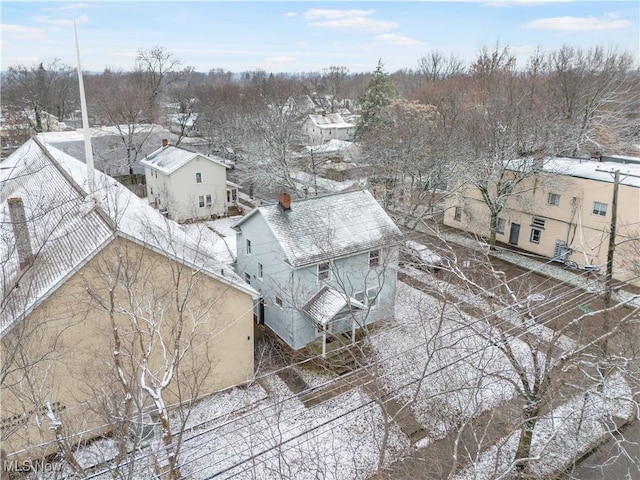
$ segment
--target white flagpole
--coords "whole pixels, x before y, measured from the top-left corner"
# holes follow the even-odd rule
[[[74,28],[77,56],[77,67],[79,87],[81,106],[83,128],[85,148],[85,152],[87,169],[87,177],[89,189],[89,193],[93,193],[95,189],[94,182],[94,165],[91,141],[91,135],[89,126],[86,102],[81,65],[79,47],[76,24],[74,19]]]

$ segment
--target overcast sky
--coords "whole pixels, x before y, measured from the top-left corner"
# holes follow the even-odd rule
[[[173,52],[184,64],[204,73],[216,67],[235,72],[260,69],[270,72],[299,72],[320,71],[331,66],[346,66],[352,72],[372,71],[380,57],[389,72],[404,68],[415,69],[421,56],[435,49],[447,56],[451,53],[468,63],[483,46],[510,46],[522,63],[537,46],[547,52],[565,45],[585,48],[600,46],[631,52],[638,59],[640,47],[639,1],[552,1],[530,0],[455,2],[304,1],[300,2],[278,1],[229,2],[211,1],[185,2],[155,1],[124,2],[104,1],[74,3],[1,0],[1,70],[18,63],[30,66],[40,61],[57,58],[74,67],[76,63],[73,22],[77,25],[83,70],[100,72],[106,67],[128,70],[132,68],[138,49],[159,45]]]

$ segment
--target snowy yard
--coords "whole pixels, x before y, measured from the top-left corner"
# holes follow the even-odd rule
[[[368,369],[379,392],[387,393],[402,406],[410,405],[411,413],[428,434],[414,446],[398,424],[385,417],[379,402],[372,395],[371,385],[354,388],[307,408],[276,374],[268,374],[247,386],[218,393],[200,401],[192,408],[182,446],[180,471],[184,478],[203,479],[212,477],[258,479],[365,479],[376,470],[384,444],[385,466],[406,455],[412,448],[425,447],[455,429],[459,421],[476,416],[512,398],[514,373],[503,354],[470,326],[475,320],[404,283],[398,282],[394,321],[384,324],[371,338],[371,362]],[[574,451],[606,432],[601,421],[614,415],[628,416],[629,403],[619,399],[628,396],[628,386],[618,377],[612,377],[603,393],[594,392],[566,403],[539,422],[533,448],[546,461],[536,464],[541,475],[572,458]],[[492,478],[486,475],[497,461],[499,466],[513,458],[514,435],[499,440],[500,449],[494,448],[483,453],[479,464],[460,473],[459,480]],[[111,440],[102,440],[78,451],[79,462],[86,466],[112,458],[116,451]],[[151,448],[139,450],[135,462],[135,478],[150,478]],[[300,375],[312,386],[331,386],[331,377],[299,366]],[[190,225],[190,233],[199,233],[203,240],[219,246],[221,237],[202,225]],[[523,342],[512,340],[514,353],[526,364],[529,353]],[[211,222],[220,234],[231,233],[230,220]],[[97,472],[105,472],[92,478],[111,478],[108,470],[98,466]]]

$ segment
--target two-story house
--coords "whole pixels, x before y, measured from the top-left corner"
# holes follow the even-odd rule
[[[160,210],[165,212],[169,218],[179,222],[196,219],[208,219],[225,215],[230,199],[226,177],[227,166],[222,158],[197,153],[163,142],[163,146],[147,156],[140,162],[145,168],[148,199]]]
[[[112,431],[116,422],[134,421],[136,411],[142,415],[153,403],[142,383],[157,389],[162,385],[165,405],[175,405],[248,380],[253,377],[253,328],[252,307],[259,294],[184,232],[179,225],[168,219],[110,177],[96,171],[92,183],[85,164],[54,148],[45,146],[34,137],[3,162],[0,174],[0,341],[0,422],[3,448],[8,454],[40,444],[45,454],[57,450],[55,426],[61,424],[70,444]],[[108,405],[125,405],[129,398],[135,405],[111,416]]]
[[[237,249],[236,272],[262,294],[263,300],[258,305],[255,313],[257,321],[266,325],[293,349],[299,349],[319,338],[326,340],[327,335],[349,332],[353,335],[359,327],[392,316],[397,275],[399,241],[403,238],[396,225],[367,190],[357,191],[300,199],[293,202],[288,194],[281,194],[279,204],[258,207],[234,224],[237,234]]]
[[[613,276],[620,280],[637,280],[638,272],[634,271],[640,235],[640,159],[611,157],[599,159],[546,158],[540,164],[540,169],[532,172],[519,187],[522,194],[510,197],[497,221],[497,241],[544,257],[573,262],[578,265],[605,270],[609,246],[609,234],[615,222],[617,232]],[[449,197],[444,219],[445,225],[489,237],[489,212],[478,190],[471,185],[463,185],[458,195]],[[619,171],[617,189],[615,183],[615,173]],[[612,216],[614,204],[616,208],[615,220]]]
[[[327,113],[323,112],[319,114],[310,114],[303,123],[302,127],[303,133],[308,139],[309,145],[319,145],[334,139],[352,141],[355,133],[355,125],[345,121],[339,113]]]

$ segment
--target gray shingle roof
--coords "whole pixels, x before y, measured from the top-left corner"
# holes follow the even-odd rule
[[[348,192],[291,201],[291,210],[285,212],[278,204],[260,207],[256,210],[267,222],[281,246],[289,263],[296,268],[329,259],[347,256],[397,242],[402,236],[401,232],[384,210],[367,190]],[[252,216],[248,215],[234,225],[240,226]]]

